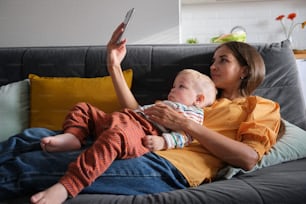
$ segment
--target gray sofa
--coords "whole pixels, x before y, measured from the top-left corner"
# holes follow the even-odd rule
[[[85,203],[89,204],[108,203],[143,203],[147,204],[154,203],[197,203],[201,204],[224,203],[259,203],[279,204],[284,203],[306,203],[306,158],[300,157],[296,158],[289,158],[272,163],[265,164],[250,172],[244,172],[229,166],[221,176],[211,183],[203,184],[198,187],[158,194],[133,196],[115,195],[80,194],[76,198],[66,201],[67,204]],[[205,74],[209,74],[209,67],[216,44],[184,45],[129,45],[127,55],[123,63],[123,68],[133,68],[133,81],[132,90],[141,104],[150,103],[165,96],[171,85],[173,78],[178,71],[187,67],[199,70]],[[106,46],[72,46],[70,47],[40,47],[0,48],[0,86],[25,79],[31,72],[40,76],[67,77],[85,77],[89,78],[108,75],[106,67]],[[256,90],[256,94],[279,102],[282,116],[285,120],[301,128],[300,132],[306,129],[306,121],[305,106],[299,84],[295,59],[288,40],[280,43],[262,44],[253,44],[262,55],[266,64],[266,77],[262,85]],[[0,201],[0,203],[28,203],[28,196],[8,201]],[[229,173],[228,169],[235,173],[226,179],[224,175]]]

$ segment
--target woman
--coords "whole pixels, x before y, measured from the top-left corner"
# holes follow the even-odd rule
[[[83,191],[83,193],[141,194],[163,192],[191,186],[196,186],[203,182],[211,181],[219,170],[226,163],[248,170],[252,168],[269,148],[275,143],[281,122],[278,104],[272,101],[250,95],[264,78],[265,70],[263,60],[255,49],[245,43],[231,43],[222,45],[216,49],[211,67],[211,74],[216,86],[219,90],[219,98],[212,106],[205,109],[205,127],[190,121],[167,106],[161,103],[145,112],[150,118],[173,130],[184,131],[198,141],[183,149],[161,151],[146,154],[136,159],[115,161],[105,173]],[[75,159],[80,152],[62,153],[50,153],[39,151],[27,151],[23,147],[40,150],[39,138],[57,134],[45,129],[28,129],[24,133],[10,139],[0,145],[0,152],[4,154],[0,158],[0,200],[24,193],[31,193],[25,190],[32,189],[37,192],[52,185],[51,189],[35,194],[31,199],[32,203],[56,203],[62,203],[68,195],[60,184],[53,185],[63,175],[69,163]],[[123,107],[136,108],[138,104],[124,81],[121,68],[121,63],[126,54],[126,39],[117,44],[117,40],[123,31],[122,23],[114,32],[108,46],[108,69],[113,81],[119,99]],[[147,138],[146,145],[150,146],[152,135]],[[121,169],[129,170],[129,175],[123,175]],[[12,156],[11,149],[20,150]],[[57,189],[62,195],[51,193],[56,191]],[[116,179],[116,175],[120,175],[120,179]],[[60,199],[55,200],[59,197],[65,197]],[[38,189],[33,189],[34,185]]]
[[[146,111],[150,118],[161,123],[167,127],[179,131],[183,131],[190,135],[199,142],[180,151],[170,151],[157,152],[157,154],[165,158],[177,167],[188,181],[189,185],[193,186],[197,185],[206,180],[211,180],[216,174],[216,170],[223,166],[224,162],[247,170],[252,169],[255,165],[276,141],[278,131],[280,130],[281,122],[279,109],[279,105],[273,101],[251,95],[264,79],[265,73],[265,67],[263,59],[256,49],[247,44],[238,42],[231,42],[220,45],[215,51],[211,68],[211,76],[216,86],[219,90],[219,99],[210,107],[205,109],[205,117],[204,126],[199,125],[189,121],[185,118],[178,114],[162,103]],[[108,45],[108,69],[113,81],[122,106],[125,107],[135,108],[138,104],[124,81],[120,65],[125,55],[125,41],[122,41],[119,45],[115,43],[117,38],[123,31],[122,26],[119,26],[113,35],[111,40]],[[199,167],[200,162],[210,164]],[[209,171],[205,176],[202,171]],[[193,158],[192,162],[187,158]],[[234,121],[230,121],[234,117]]]

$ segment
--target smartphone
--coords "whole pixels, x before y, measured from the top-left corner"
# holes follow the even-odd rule
[[[135,9],[133,8],[131,8],[126,14],[123,22],[124,24],[124,30],[120,37],[119,38],[117,42],[118,43],[120,43],[123,37],[123,35],[125,32],[128,25],[133,14]]]

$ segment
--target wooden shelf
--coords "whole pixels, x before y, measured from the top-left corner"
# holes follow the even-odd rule
[[[306,54],[294,54],[296,59],[306,59]]]
[[[296,59],[306,59],[306,50],[293,50],[294,54]]]

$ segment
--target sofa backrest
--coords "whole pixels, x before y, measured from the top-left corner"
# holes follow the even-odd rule
[[[123,69],[132,68],[134,74],[132,90],[140,103],[143,104],[152,103],[157,99],[161,99],[165,98],[177,72],[185,68],[191,68],[196,69],[206,74],[209,74],[209,68],[213,53],[217,45],[215,44],[201,44],[195,45],[177,44],[175,45],[128,45],[128,50],[127,55],[122,64]],[[64,77],[95,77],[108,75],[106,64],[106,46],[69,46],[67,47],[46,47],[14,48],[0,48],[0,85],[25,79],[31,73],[41,76]],[[255,94],[277,101],[280,104],[282,117],[306,130],[306,113],[304,100],[302,94],[295,59],[288,40],[279,43],[265,44],[252,44],[262,55],[266,65],[266,77],[264,81],[256,91]]]

